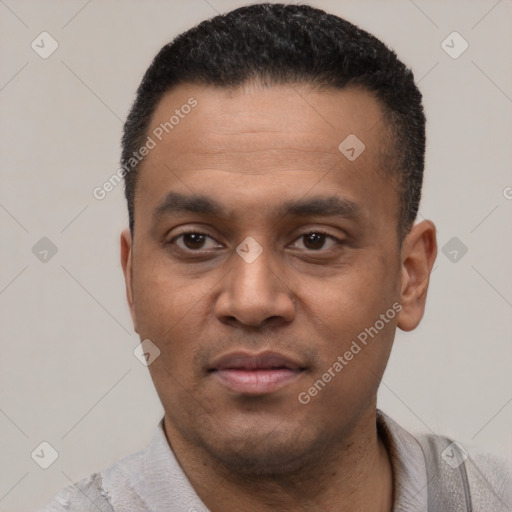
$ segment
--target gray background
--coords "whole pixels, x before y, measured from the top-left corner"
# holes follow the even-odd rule
[[[1,258],[0,273],[1,342],[0,375],[0,511],[29,511],[65,486],[148,444],[163,411],[146,369],[132,354],[139,341],[131,328],[119,258],[119,232],[128,224],[121,185],[100,202],[91,193],[118,169],[121,127],[143,72],[162,45],[197,22],[248,2],[212,0],[176,1],[26,1],[0,0],[0,103],[1,188],[0,193]],[[426,315],[419,329],[409,334],[399,333],[380,392],[379,407],[410,430],[446,433],[462,442],[512,459],[511,236],[512,181],[511,170],[512,37],[510,1],[400,1],[310,1],[363,27],[389,44],[414,71],[424,95],[428,122],[428,153],[421,216],[436,221],[440,251],[433,273]],[[60,455],[45,471],[30,456],[43,440],[51,444]],[[455,30],[470,44],[459,58],[450,57],[440,44]],[[58,49],[45,60],[30,45],[45,30],[58,42]],[[459,52],[461,40],[450,38],[447,43]],[[53,256],[47,241],[39,242],[45,236],[58,248]]]

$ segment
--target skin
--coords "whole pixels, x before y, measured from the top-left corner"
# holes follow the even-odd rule
[[[121,256],[129,305],[136,332],[159,347],[161,354],[148,368],[164,408],[166,436],[180,464],[205,505],[214,512],[232,510],[347,510],[392,511],[393,484],[390,460],[376,429],[376,395],[393,343],[396,327],[409,332],[417,326],[423,316],[430,273],[436,256],[435,226],[429,220],[415,224],[401,244],[397,232],[399,198],[394,181],[384,167],[391,144],[381,107],[371,94],[359,89],[316,90],[304,85],[265,85],[254,83],[231,89],[183,84],[164,95],[153,116],[149,133],[192,96],[199,103],[144,159],[136,189],[134,237],[127,229],[121,235]],[[300,363],[304,370],[287,385],[269,394],[251,396],[228,389],[207,371],[214,357],[240,350],[254,353],[272,349]],[[374,324],[396,302],[403,308],[307,405],[299,402],[298,394],[308,390],[351,345],[357,335]],[[334,196],[356,203],[358,213],[342,216],[312,212],[305,215],[284,215],[278,211],[284,202]],[[169,192],[209,197],[225,209],[226,216],[185,211],[154,214]],[[353,163],[340,153],[337,145],[353,132],[367,147]],[[235,252],[238,245],[251,235],[264,251],[250,264]],[[208,235],[204,238],[179,237],[185,229]],[[304,233],[327,232],[315,245]]]

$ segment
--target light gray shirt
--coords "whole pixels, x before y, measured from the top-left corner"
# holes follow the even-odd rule
[[[381,411],[377,411],[377,427],[390,456],[393,471],[394,499],[393,512],[498,512],[512,511],[512,480],[509,467],[492,457],[472,458],[460,445],[440,436],[427,435],[415,437],[402,428]],[[101,473],[96,473],[62,490],[39,512],[85,512],[89,511],[128,512],[208,512],[207,508],[196,493],[180,466],[166,439],[162,419],[158,425],[149,446],[118,461]],[[464,484],[459,484],[460,466],[464,469]],[[448,504],[447,500],[454,500],[454,504]]]

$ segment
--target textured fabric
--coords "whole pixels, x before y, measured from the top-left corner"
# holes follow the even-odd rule
[[[107,469],[103,474],[103,488],[107,491],[111,502],[116,512],[145,512],[168,511],[207,512],[208,510],[197,495],[186,476],[181,469],[167,441],[163,428],[163,419],[159,424],[151,443],[147,449],[139,451]]]
[[[503,461],[485,454],[474,452],[468,453],[463,447],[449,439],[441,436],[422,435],[417,437],[424,451],[429,485],[428,490],[428,498],[429,510],[444,510],[445,504],[450,503],[450,512],[512,512],[512,471]]]
[[[388,451],[393,470],[394,490],[393,501],[394,505],[393,512],[427,512],[427,474],[425,460],[421,447],[415,438],[383,413],[377,410],[377,425],[379,433]]]
[[[40,509],[41,512],[114,512],[105,492],[102,487],[102,478],[100,474],[94,472],[94,474],[66,487],[59,492],[47,505]]]
[[[443,436],[425,435],[414,436],[403,429],[381,411],[377,411],[377,427],[388,451],[392,465],[394,486],[394,501],[393,512],[512,512],[512,478],[510,470],[505,464],[487,455],[471,455],[465,459],[465,450]],[[195,492],[172,452],[165,436],[162,419],[159,424],[149,446],[120,460],[101,473],[96,473],[64,489],[39,512],[209,512]]]

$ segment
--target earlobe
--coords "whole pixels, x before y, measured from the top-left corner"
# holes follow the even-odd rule
[[[130,230],[125,228],[121,234],[120,240],[121,244],[121,263],[123,270],[125,281],[126,294],[128,305],[129,306],[135,331],[137,332],[137,324],[136,319],[132,281],[132,274],[133,270],[132,266],[133,250],[133,242]]]
[[[426,299],[430,276],[437,253],[436,230],[432,222],[427,220],[414,225],[402,244],[401,258],[402,272],[401,279],[400,300],[402,308],[398,316],[397,326],[404,331],[410,331],[417,327],[423,316],[425,308]]]

